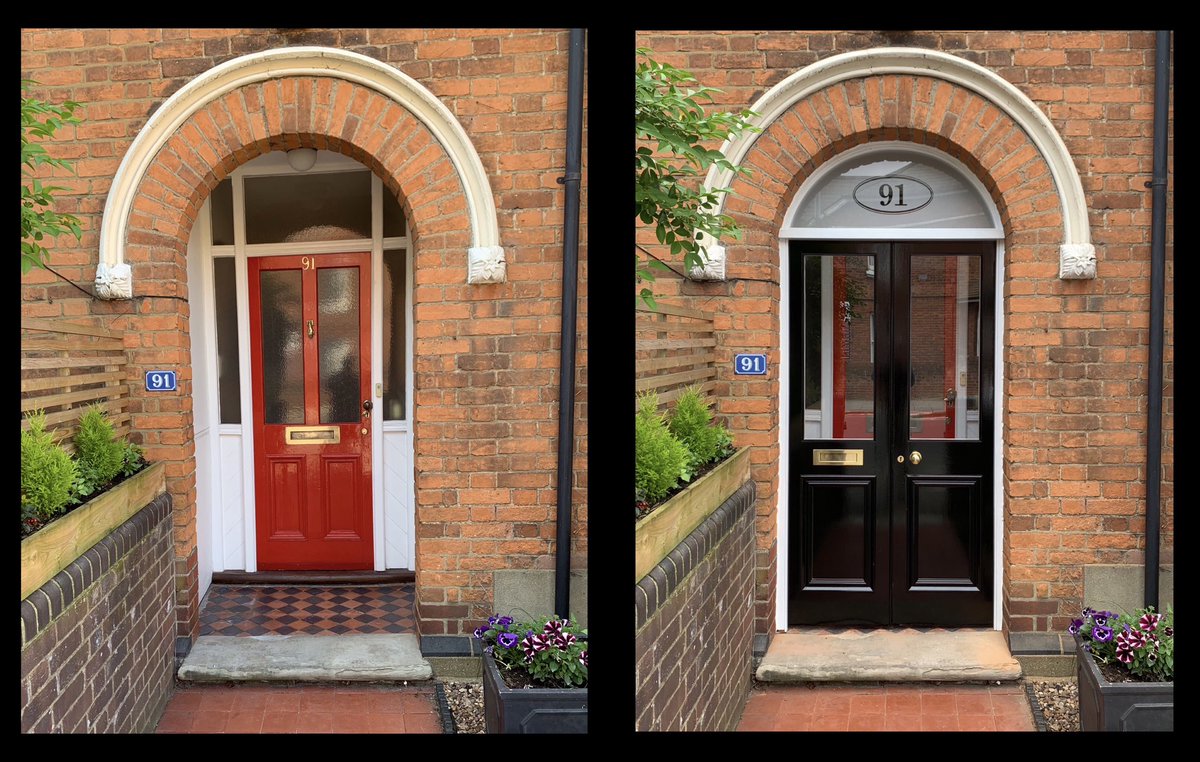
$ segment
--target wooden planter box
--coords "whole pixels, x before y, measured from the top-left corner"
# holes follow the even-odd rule
[[[487,733],[586,733],[588,714],[587,688],[556,689],[538,688],[513,689],[506,686],[491,654],[483,653],[483,677],[485,728]]]
[[[97,543],[121,525],[165,490],[165,465],[160,462],[151,465],[107,491],[90,500],[22,541],[21,550],[21,596],[23,600]]]
[[[636,565],[635,584],[647,574],[714,511],[726,501],[750,476],[749,447],[743,447],[708,473],[636,523],[635,530]]]
[[[1143,682],[1111,683],[1102,675],[1089,652],[1082,649],[1083,640],[1076,635],[1077,674],[1079,698],[1080,726],[1082,731],[1173,731],[1173,682]]]

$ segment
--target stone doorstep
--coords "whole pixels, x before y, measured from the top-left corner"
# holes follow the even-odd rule
[[[422,657],[417,636],[413,634],[345,634],[329,635],[200,636],[178,670],[178,679],[197,681],[418,681],[432,679],[433,673],[429,662]]]
[[[1002,633],[989,630],[942,630],[927,632],[912,630],[853,630],[834,632],[818,629],[794,629],[775,636],[756,672],[756,679],[765,682],[854,681],[918,682],[925,681],[1011,681],[1021,678],[1021,665],[1010,653]]]

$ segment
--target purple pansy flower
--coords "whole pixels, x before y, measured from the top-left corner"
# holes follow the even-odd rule
[[[1096,642],[1105,643],[1110,642],[1113,638],[1113,632],[1111,628],[1103,625],[1098,625],[1092,629],[1092,637]]]
[[[513,623],[513,618],[509,616],[503,616],[498,618],[495,624],[502,627],[506,627]]]
[[[1082,612],[1083,617],[1086,618],[1094,614],[1095,610],[1090,607],[1085,607]]]
[[[1105,611],[1094,612],[1093,619],[1096,625],[1103,626],[1107,626],[1108,620],[1111,616],[1111,612]]]
[[[490,654],[494,653],[494,646],[490,645],[484,648],[484,653]]]
[[[1076,619],[1072,620],[1071,624],[1068,629],[1068,632],[1073,635],[1075,635],[1079,633],[1084,623],[1082,619]]]
[[[505,649],[512,648],[516,646],[519,640],[518,635],[511,633],[503,633],[499,635],[497,643]]]
[[[483,639],[486,633],[490,628],[487,626],[479,626],[474,632],[474,637],[477,639]]]
[[[494,615],[488,618],[488,623],[491,627],[492,626],[496,625],[498,619],[498,615]]]

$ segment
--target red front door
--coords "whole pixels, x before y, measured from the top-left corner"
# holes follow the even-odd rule
[[[252,365],[258,568],[265,570],[294,569],[373,569],[370,415],[370,257],[369,253],[251,258],[248,262]]]

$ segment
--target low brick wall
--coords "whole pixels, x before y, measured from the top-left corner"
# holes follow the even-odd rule
[[[146,732],[153,730],[173,689],[175,631],[173,553],[170,494],[162,494],[22,602],[21,732],[58,733]]]
[[[751,683],[754,612],[755,483],[751,480],[742,486],[636,586],[636,730],[641,731],[735,731]]]

